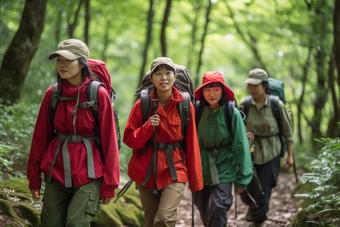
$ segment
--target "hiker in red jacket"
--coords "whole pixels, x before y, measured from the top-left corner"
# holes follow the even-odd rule
[[[95,145],[94,136],[96,124],[95,120],[88,108],[80,108],[79,104],[87,102],[87,86],[91,80],[100,80],[98,76],[92,73],[88,66],[89,50],[86,44],[79,40],[69,39],[60,43],[57,51],[50,55],[49,59],[57,58],[56,65],[58,80],[58,88],[62,90],[60,99],[52,125],[50,121],[51,111],[51,98],[53,87],[52,85],[46,92],[41,105],[34,132],[27,168],[27,177],[29,181],[29,185],[33,198],[40,199],[41,179],[41,172],[45,173],[46,184],[43,199],[43,207],[41,215],[42,226],[54,227],[71,226],[88,226],[98,212],[100,204],[108,204],[115,195],[114,189],[119,186],[119,177],[120,173],[118,148],[115,127],[115,121],[112,106],[108,92],[104,87],[100,87],[98,93],[98,114],[101,149]]]
[[[123,139],[124,143],[134,150],[133,154],[128,167],[128,174],[131,179],[136,182],[137,188],[140,192],[141,201],[145,215],[146,227],[176,226],[177,208],[183,196],[185,185],[189,178],[189,185],[192,192],[198,191],[203,188],[203,181],[199,146],[197,138],[195,123],[195,111],[194,107],[190,102],[190,118],[186,138],[182,134],[181,121],[177,105],[185,99],[182,95],[173,85],[176,79],[175,66],[170,58],[161,57],[155,59],[151,65],[151,80],[155,87],[151,94],[151,99],[158,99],[160,102],[157,109],[158,114],[153,114],[154,110],[152,106],[152,116],[143,124],[142,109],[140,99],[135,103],[126,125]],[[157,127],[157,171],[156,180],[154,183],[153,168],[153,148],[155,127]],[[157,198],[153,198],[153,192],[157,190]],[[185,147],[177,146],[184,140]]]

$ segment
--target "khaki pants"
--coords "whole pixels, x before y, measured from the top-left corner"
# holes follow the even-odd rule
[[[136,186],[140,193],[140,197],[143,208],[145,215],[145,219],[146,227],[175,227],[177,219],[177,208],[183,196],[185,187],[185,183],[176,182],[166,186],[164,189],[158,191],[158,195],[157,199],[153,199],[152,189],[147,188],[140,185],[136,183]]]
[[[89,227],[90,223],[97,214],[100,207],[100,199],[99,195],[102,179],[101,178],[76,188],[73,187],[69,188],[65,188],[58,180],[53,180],[50,182],[46,182],[46,186],[43,199],[43,207],[41,215],[41,220],[42,222],[41,227]]]

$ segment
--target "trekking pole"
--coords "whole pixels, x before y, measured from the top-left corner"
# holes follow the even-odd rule
[[[117,197],[114,201],[114,203],[121,197],[122,197],[129,188],[133,182],[132,180],[129,180],[127,183],[120,191],[117,195]]]
[[[254,179],[259,190],[261,191],[261,194],[263,197],[264,193],[262,189],[261,182],[260,184],[259,178],[257,174],[257,172],[254,165],[254,159],[255,145],[253,145],[251,144],[251,150],[250,150],[251,152],[252,164]],[[253,140],[251,140],[251,143],[252,143]]]
[[[194,227],[194,204],[195,192],[192,192],[192,227]]]
[[[235,219],[237,219],[237,190],[235,185],[234,183],[235,197]]]
[[[296,166],[295,161],[294,152],[292,152],[293,156],[293,168],[295,176],[296,182],[297,184],[298,182],[298,180]]]
[[[255,207],[258,208],[258,206],[255,200],[250,194],[248,191],[249,190],[244,190],[247,192],[248,196],[254,204]]]
[[[154,135],[153,153],[153,169],[154,181],[153,198],[156,199],[157,199],[157,193],[158,195],[157,188],[156,180],[157,174],[157,126],[155,126]],[[152,102],[153,102],[154,114],[157,114],[158,102],[160,101],[157,99],[153,99]]]

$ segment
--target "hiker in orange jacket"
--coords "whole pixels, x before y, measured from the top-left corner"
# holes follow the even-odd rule
[[[87,102],[87,88],[90,82],[99,78],[90,71],[88,66],[89,50],[85,43],[76,39],[69,39],[60,43],[57,51],[51,54],[49,59],[57,58],[56,63],[59,89],[62,89],[61,97],[69,100],[60,100],[54,119],[51,125],[51,101],[53,86],[47,89],[40,108],[34,131],[27,167],[27,177],[29,181],[29,185],[33,198],[40,199],[41,179],[41,172],[45,173],[46,180],[41,217],[42,225],[50,227],[71,226],[88,226],[98,212],[100,203],[107,204],[115,194],[114,189],[119,186],[119,177],[120,173],[118,148],[115,127],[115,120],[111,102],[108,92],[104,87],[100,87],[98,93],[98,115],[99,125],[96,126],[96,122],[89,109],[79,108],[79,104]],[[95,127],[99,127],[103,161],[94,140]]]
[[[131,179],[137,183],[137,188],[140,192],[140,196],[145,215],[146,227],[175,226],[177,217],[177,208],[183,196],[185,184],[189,178],[189,185],[192,192],[198,191],[203,188],[203,181],[199,146],[197,138],[195,122],[195,111],[194,107],[190,102],[190,119],[186,137],[182,136],[181,121],[178,110],[178,103],[185,99],[182,95],[173,85],[176,79],[175,66],[170,58],[161,57],[154,60],[151,65],[151,80],[155,86],[155,90],[151,92],[151,98],[160,100],[157,110],[158,114],[153,114],[143,125],[141,101],[137,100],[131,112],[128,120],[126,126],[123,139],[124,143],[134,150],[133,154],[128,167],[128,174]],[[154,179],[153,174],[148,169],[152,163],[154,135],[155,127],[157,127],[157,145],[167,146],[171,144],[177,144],[185,139],[185,148],[177,146],[171,148],[172,150],[165,148],[157,150],[157,170],[156,185],[158,193],[157,199],[153,199]],[[172,169],[174,169],[178,179],[173,179]],[[151,112],[154,113],[153,107]]]

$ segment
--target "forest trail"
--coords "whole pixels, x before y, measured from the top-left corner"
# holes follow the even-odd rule
[[[295,215],[297,211],[297,205],[295,201],[291,198],[291,192],[295,186],[295,179],[294,174],[281,172],[279,175],[278,182],[277,186],[273,189],[271,198],[270,203],[270,208],[267,214],[269,220],[266,220],[262,225],[262,227],[284,227],[288,226]],[[237,195],[237,217],[235,220],[235,199],[231,208],[228,212],[228,227],[246,227],[251,224],[245,220],[245,216],[248,208],[242,201],[239,195]],[[183,198],[178,208],[178,214],[176,227],[191,227],[191,192],[186,186],[186,190]],[[202,223],[198,209],[195,206],[195,227],[204,227],[203,223]]]

